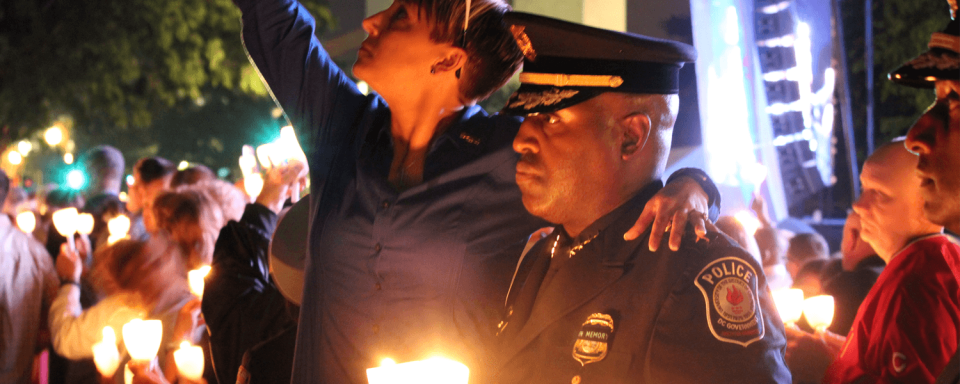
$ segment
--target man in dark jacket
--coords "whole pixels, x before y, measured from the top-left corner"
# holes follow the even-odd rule
[[[271,238],[277,226],[278,216],[285,202],[307,173],[303,163],[292,163],[268,171],[263,189],[254,204],[248,204],[239,222],[231,221],[221,230],[215,248],[212,269],[206,280],[202,305],[202,312],[210,333],[211,352],[218,382],[223,383],[236,383],[244,353],[257,345],[293,329],[294,335],[297,324],[297,315],[277,288],[269,273],[268,250]],[[252,380],[249,373],[244,373],[242,382],[289,382],[289,375],[292,368],[292,342],[286,365],[277,364],[273,367],[277,375],[263,374]],[[285,374],[286,380],[278,378]]]
[[[784,363],[785,337],[760,265],[726,236],[711,231],[699,242],[689,229],[678,253],[651,252],[644,241],[624,241],[622,234],[660,187],[678,106],[678,73],[683,63],[695,60],[695,50],[686,44],[603,30],[518,12],[506,17],[526,57],[519,90],[509,99],[507,111],[527,116],[512,146],[521,155],[515,175],[528,212],[561,225],[532,249],[521,263],[507,299],[506,317],[501,326],[501,365],[497,378],[499,383],[748,383],[790,382],[790,374]]]

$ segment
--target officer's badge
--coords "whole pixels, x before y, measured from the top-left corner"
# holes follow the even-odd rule
[[[755,270],[750,264],[736,257],[726,257],[714,261],[701,270],[694,281],[702,293],[706,302],[708,327],[717,340],[746,346],[763,338],[764,332],[762,313],[759,307],[758,288],[758,278]]]
[[[614,328],[612,317],[606,314],[598,313],[589,316],[583,324],[579,333],[573,349],[573,357],[583,365],[603,360],[606,356],[613,334]]]

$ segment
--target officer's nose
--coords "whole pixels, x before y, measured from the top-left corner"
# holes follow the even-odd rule
[[[514,151],[521,154],[528,153],[539,153],[539,145],[537,135],[542,118],[536,115],[529,115],[524,120],[513,142],[513,147]]]

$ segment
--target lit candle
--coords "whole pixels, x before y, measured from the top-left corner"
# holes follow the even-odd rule
[[[832,296],[826,295],[820,295],[805,299],[803,303],[803,313],[811,327],[818,331],[824,331],[832,322],[834,314],[834,300]]]
[[[254,173],[245,177],[243,181],[244,185],[244,189],[248,196],[252,198],[256,198],[260,193],[264,185],[264,181],[262,176],[258,173]]]
[[[107,326],[103,328],[103,339],[93,346],[94,361],[97,369],[103,377],[112,377],[117,369],[120,363],[115,332],[112,327]]]
[[[204,280],[211,270],[211,266],[203,266],[199,268],[188,272],[188,281],[191,292],[198,298],[202,298],[203,294],[204,286]]]
[[[368,383],[370,384],[467,384],[469,376],[469,369],[464,364],[451,360],[437,357],[425,360],[396,364],[390,359],[385,359],[381,367],[367,369]]]
[[[36,217],[32,211],[26,211],[19,213],[16,217],[16,223],[18,227],[24,232],[29,234],[33,232],[36,227]]]
[[[94,226],[94,218],[91,214],[87,213],[82,213],[77,216],[77,224],[76,231],[82,234],[87,235],[92,233]]]
[[[792,324],[798,321],[803,313],[804,297],[802,289],[784,289],[773,292],[773,298],[782,321],[786,324]]]
[[[160,320],[146,320],[134,319],[123,326],[122,330],[123,340],[127,350],[133,360],[146,362],[152,360],[157,353],[162,339],[162,324]]]
[[[53,213],[52,217],[56,230],[67,239],[68,245],[72,251],[76,251],[76,245],[73,237],[77,230],[79,212],[73,207],[59,210]]]
[[[278,146],[274,143],[267,143],[261,145],[256,148],[256,156],[262,166],[269,168],[279,165],[278,159],[277,152],[279,151]]]
[[[131,223],[129,218],[124,215],[119,215],[107,221],[108,233],[109,231],[108,244],[112,244],[126,237],[130,228]]]
[[[178,350],[174,352],[174,359],[180,375],[189,380],[194,381],[200,381],[203,373],[204,365],[204,356],[201,347],[197,346],[192,346],[188,341],[183,341]]]

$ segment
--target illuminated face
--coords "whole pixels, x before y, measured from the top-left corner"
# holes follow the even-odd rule
[[[882,258],[887,259],[900,249],[912,238],[933,232],[932,225],[923,217],[922,210],[923,204],[919,184],[915,182],[913,171],[917,163],[917,157],[905,150],[901,145],[884,146],[875,152],[865,163],[861,174],[862,194],[852,207],[861,218],[861,238],[872,246]]]
[[[529,116],[524,120],[512,146],[521,156],[516,168],[516,181],[522,193],[522,201],[529,212],[548,221],[569,226],[579,226],[581,230],[608,211],[599,208],[609,206],[610,201],[616,201],[618,190],[617,175],[620,165],[620,132],[614,93],[605,93],[589,100],[555,112]]]
[[[434,25],[422,15],[418,6],[395,1],[389,8],[365,19],[362,25],[368,36],[361,45],[356,63],[353,68],[354,75],[368,83],[370,87],[382,95],[405,94],[413,84],[423,84],[430,74],[431,69],[438,57],[442,57],[445,49],[452,45],[434,42],[430,36]]]
[[[922,196],[924,201],[923,212],[930,221],[942,225],[955,232],[960,230],[960,81],[954,80],[936,81],[936,101],[909,130],[905,146],[920,157],[916,172],[920,179]]]

